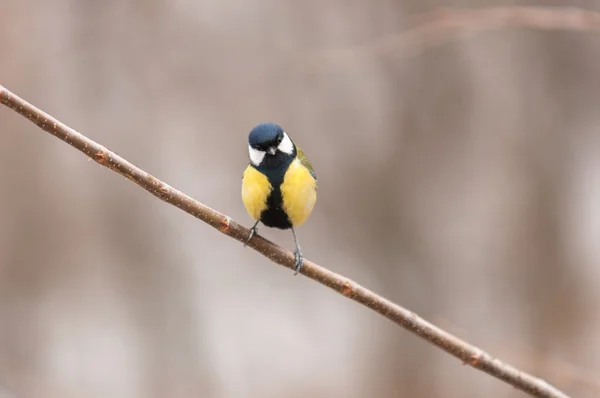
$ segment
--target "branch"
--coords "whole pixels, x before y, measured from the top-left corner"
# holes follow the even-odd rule
[[[553,398],[569,398],[565,394],[540,379],[519,370],[494,358],[482,350],[461,340],[419,317],[414,313],[380,296],[349,279],[326,269],[306,259],[300,273],[320,283],[382,315],[393,322],[421,337],[466,363],[536,397]],[[161,181],[104,147],[30,104],[0,85],[0,102],[28,119],[42,129],[72,146],[102,165],[124,176],[158,198],[198,218],[224,234],[245,243],[250,231],[229,217],[195,200],[189,196]],[[291,252],[257,235],[247,244],[274,262],[288,268],[294,268],[294,258]]]
[[[417,55],[421,52],[435,46],[483,32],[512,27],[518,27],[542,30],[600,32],[600,13],[571,7],[509,6],[466,10],[440,9],[434,12],[426,13],[415,19],[418,23],[415,27],[402,33],[386,36],[367,44],[339,50],[318,51],[307,59],[298,60],[297,64],[304,64],[309,70],[316,71],[332,68],[336,70],[349,68],[359,65],[361,60],[368,61],[378,58],[392,57],[405,58]]]

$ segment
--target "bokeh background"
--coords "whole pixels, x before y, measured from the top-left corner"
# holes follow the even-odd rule
[[[513,28],[474,33],[467,28],[442,34],[446,44],[429,47],[426,36],[411,46],[375,45],[427,21],[416,17],[439,8],[515,5],[517,1],[438,1],[120,0],[0,0],[0,83],[164,181],[249,226],[240,198],[241,173],[247,164],[247,132],[260,121],[278,121],[310,157],[320,180],[318,205],[298,234],[306,257],[359,282],[504,360],[544,378],[575,397],[600,397],[600,33]],[[98,165],[6,108],[1,108],[0,125],[0,397],[177,397],[524,397],[523,393],[467,366],[372,312],[266,259]],[[263,229],[259,233],[291,249],[292,233]],[[568,2],[589,10],[600,9],[600,0]],[[556,1],[534,1],[529,5],[561,5]]]

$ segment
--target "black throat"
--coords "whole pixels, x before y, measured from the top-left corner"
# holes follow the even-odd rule
[[[281,186],[286,172],[295,157],[295,149],[293,154],[288,154],[278,151],[273,155],[266,154],[263,160],[259,166],[252,166],[267,177],[272,187],[272,189],[267,199],[267,204],[266,208],[261,214],[260,220],[265,226],[273,228],[288,229],[292,227],[291,221],[283,208],[283,200],[281,190]]]

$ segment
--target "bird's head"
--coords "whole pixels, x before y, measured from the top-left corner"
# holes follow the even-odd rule
[[[261,123],[255,127],[250,131],[248,140],[249,146],[249,155],[251,163],[256,166],[272,164],[274,167],[282,161],[292,158],[296,156],[296,150],[295,146],[285,131],[278,125],[274,123]]]

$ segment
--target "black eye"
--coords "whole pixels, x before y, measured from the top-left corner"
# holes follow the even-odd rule
[[[279,135],[277,139],[277,143],[278,145],[282,142],[283,138],[283,135]]]

